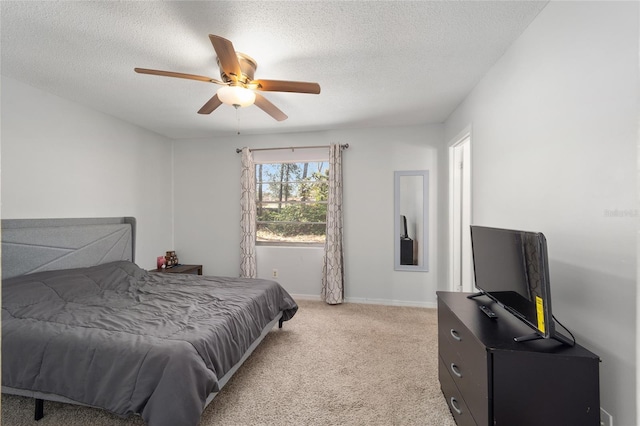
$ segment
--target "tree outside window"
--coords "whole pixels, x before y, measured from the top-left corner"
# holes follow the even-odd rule
[[[282,163],[256,164],[256,193],[257,225],[256,242],[264,244],[299,243],[310,244],[321,244],[325,242],[329,167],[327,162],[302,162],[300,163]]]

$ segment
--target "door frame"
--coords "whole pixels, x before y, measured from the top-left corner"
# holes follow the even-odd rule
[[[464,130],[451,140],[448,146],[449,164],[449,284],[449,291],[464,291],[469,292],[474,291],[475,285],[474,281],[470,239],[464,245],[461,236],[461,232],[469,233],[462,230],[463,217],[466,213],[468,225],[472,223],[472,160],[472,135],[471,126],[467,126]],[[461,194],[460,179],[465,179],[469,194]],[[462,155],[463,169],[460,168],[460,162],[458,158]],[[465,203],[459,201],[462,195],[465,195]],[[466,274],[466,282],[460,282],[465,280],[461,275]],[[466,269],[462,271],[465,258]],[[466,204],[466,211],[460,211]],[[466,248],[466,258],[462,252]],[[467,148],[465,156],[464,148],[465,144]]]

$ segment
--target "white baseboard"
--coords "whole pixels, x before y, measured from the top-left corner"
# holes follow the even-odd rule
[[[379,305],[396,306],[416,307],[427,308],[437,308],[437,302],[425,302],[407,301],[383,299],[357,298],[345,298],[346,303],[375,304]],[[291,294],[294,300],[308,300],[321,301],[321,297],[317,295]]]
[[[428,308],[437,308],[437,303],[433,302],[402,301],[400,300],[376,299],[362,298],[345,298],[345,301],[349,303],[376,304],[380,305],[395,306],[415,307]]]
[[[290,294],[293,298],[295,300],[306,300],[321,301],[321,299],[320,295],[314,295],[296,294]]]

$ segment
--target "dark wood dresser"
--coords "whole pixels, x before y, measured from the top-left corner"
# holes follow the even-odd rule
[[[599,357],[579,345],[571,347],[549,339],[544,339],[518,343],[514,341],[514,337],[531,334],[532,330],[518,319],[484,296],[468,300],[469,293],[438,292],[438,322],[439,378],[442,391],[458,426],[493,426],[599,426]],[[491,319],[478,308],[484,304],[497,314],[497,318]]]

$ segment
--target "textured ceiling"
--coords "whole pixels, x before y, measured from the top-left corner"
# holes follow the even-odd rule
[[[362,127],[442,123],[548,2],[530,1],[286,1],[282,2],[214,1],[125,2],[103,1],[5,1],[0,2],[1,32],[1,74],[175,139],[235,134],[238,127],[245,134],[269,133]],[[216,57],[207,34],[217,34],[232,41],[236,50],[254,58],[259,63],[255,78],[319,82],[322,89],[320,95],[262,92],[266,97],[290,117],[279,123],[255,106],[237,110],[224,104],[209,116],[196,113],[220,86],[197,81],[137,74],[133,67],[151,68],[220,78]]]

